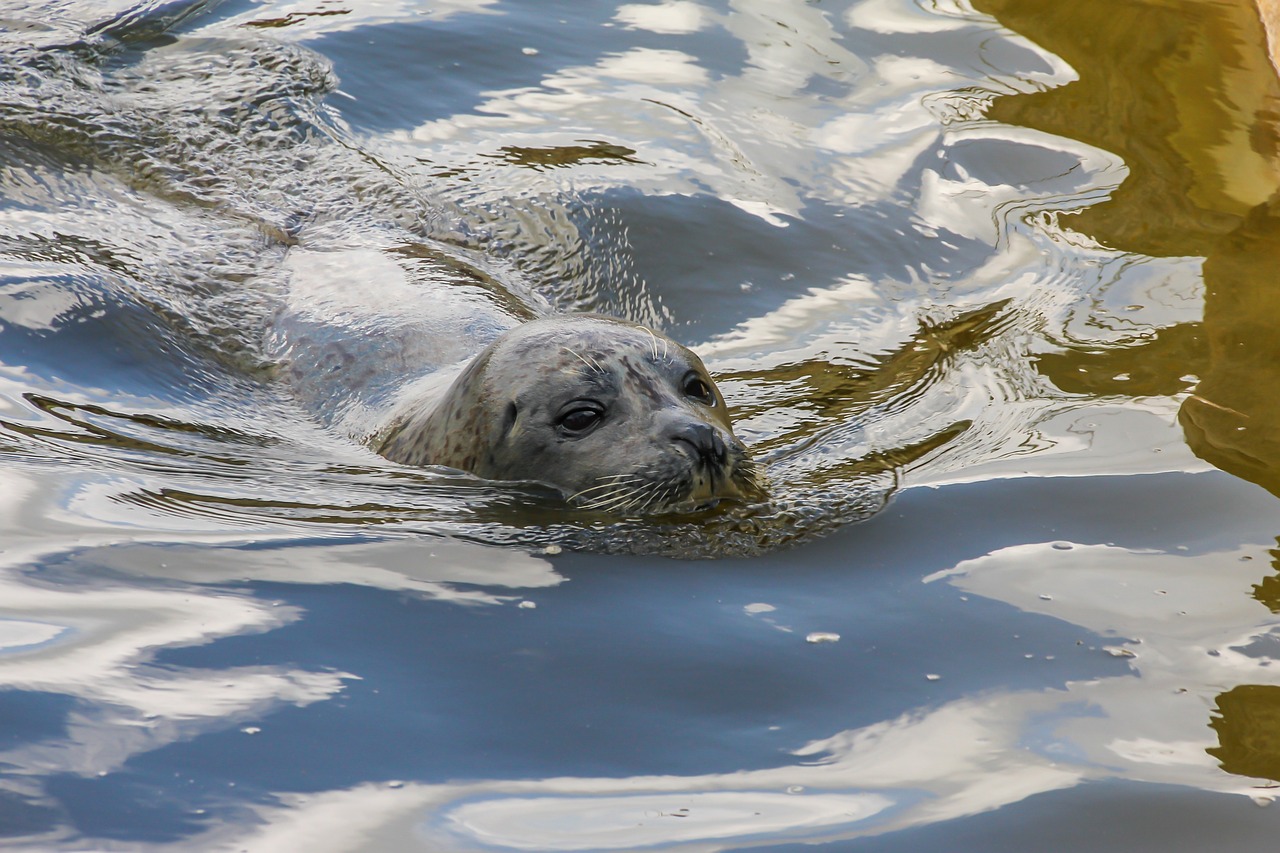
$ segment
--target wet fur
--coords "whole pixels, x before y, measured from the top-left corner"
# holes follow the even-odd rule
[[[377,450],[387,458],[409,465],[444,465],[496,480],[537,480],[558,486],[570,501],[585,509],[617,514],[657,513],[691,508],[724,498],[745,499],[761,495],[760,472],[734,434],[723,400],[696,354],[648,328],[606,317],[581,315],[531,321],[509,331],[478,355],[455,380],[443,399],[415,402],[396,418]],[[607,410],[598,429],[583,437],[570,436],[556,426],[557,413],[577,400],[600,401]],[[685,378],[695,374],[706,382],[714,398],[708,401],[692,399],[680,389]],[[699,451],[682,436],[709,431],[722,455]]]

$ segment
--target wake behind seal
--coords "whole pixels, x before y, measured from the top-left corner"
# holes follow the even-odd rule
[[[441,398],[412,402],[396,417],[375,450],[390,460],[411,465],[442,465],[467,471],[490,480],[537,480],[561,488],[570,502],[582,508],[617,514],[646,514],[692,510],[725,499],[748,500],[763,497],[760,471],[735,435],[720,392],[695,353],[647,327],[598,315],[569,315],[531,320],[506,331],[468,364]]]

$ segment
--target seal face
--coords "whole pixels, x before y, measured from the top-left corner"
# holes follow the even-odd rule
[[[571,502],[583,508],[616,513],[653,513],[691,509],[727,498],[743,499],[762,496],[759,471],[734,435],[723,398],[695,353],[644,326],[595,315],[577,315],[530,321],[507,332],[471,361],[438,403],[418,407],[397,420],[378,451],[389,459],[411,465],[442,465],[466,470],[492,480],[536,480],[559,487]]]

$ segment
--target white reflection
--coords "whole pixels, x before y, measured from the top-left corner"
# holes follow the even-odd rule
[[[144,552],[104,549],[97,558],[101,564],[138,577],[153,576],[203,584],[234,584],[247,581],[321,585],[349,584],[393,591],[414,593],[425,598],[462,604],[500,604],[514,600],[509,596],[501,596],[479,589],[461,588],[457,585],[534,589],[558,585],[563,579],[546,560],[515,550],[445,540],[425,542],[417,538],[369,543],[345,543],[339,540],[310,545],[282,543],[281,547],[256,549],[249,557],[237,549],[233,560],[218,547],[169,548]]]
[[[698,64],[695,58],[675,50],[644,48],[637,48],[603,59],[597,67],[602,76],[621,81],[628,81],[652,85],[697,86],[706,82],[707,74]]]
[[[940,225],[955,234],[994,243],[1006,237],[1005,219],[1043,209],[1062,211],[1076,210],[1098,203],[1128,175],[1119,157],[1087,144],[1030,129],[990,124],[951,130],[943,137],[944,153],[955,177],[945,177],[932,168],[924,170],[919,208],[926,221]],[[998,152],[1024,150],[1023,156],[1030,155],[1046,159],[1049,165],[1039,173],[1024,176],[1015,186],[1005,182],[1013,167],[1002,169],[994,182],[970,176],[966,157],[980,151],[990,161],[992,148]]]
[[[7,649],[0,657],[0,689],[60,694],[78,699],[77,709],[68,716],[66,734],[57,740],[31,743],[0,754],[0,761],[26,772],[64,771],[88,775],[115,770],[136,753],[227,726],[239,720],[268,714],[282,704],[307,705],[339,693],[348,673],[315,673],[280,667],[241,667],[222,669],[189,669],[153,664],[152,657],[161,649],[204,644],[221,637],[271,630],[299,618],[299,611],[233,593],[194,594],[191,590],[108,588],[87,578],[75,589],[34,584],[9,569],[0,569],[0,627],[0,632],[11,635],[13,626],[40,625],[39,644]]]
[[[466,803],[448,814],[450,827],[458,834],[498,848],[535,850],[553,848],[559,850],[624,849],[741,836],[746,826],[754,834],[812,832],[834,824],[845,824],[871,817],[893,804],[891,799],[875,794],[820,794],[803,796],[757,791],[724,791],[618,797],[605,796],[574,799],[514,798]]]
[[[1019,747],[1012,722],[1029,711],[1044,712],[1053,706],[1040,697],[1014,697],[1010,703],[960,701],[920,716],[912,715],[811,743],[796,752],[798,757],[822,756],[820,761],[767,770],[688,777],[580,778],[389,787],[366,785],[313,797],[286,796],[282,807],[257,809],[266,827],[238,832],[227,826],[210,833],[235,833],[235,843],[250,851],[302,845],[319,850],[356,850],[377,843],[401,848],[440,851],[492,849],[529,850],[635,850],[652,848],[707,851],[733,849],[762,834],[772,843],[827,841],[945,820],[994,808],[1043,792],[1076,784],[1085,776],[1079,768],[1064,767]],[[343,826],[342,835],[322,837],[316,827]]]
[[[1197,555],[1134,551],[1113,547],[1045,543],[1012,547],[957,566],[947,580],[962,590],[1006,601],[1026,611],[1046,614],[1116,638],[1137,678],[1112,679],[1071,687],[1101,713],[1062,721],[1055,733],[1101,766],[1115,767],[1131,778],[1188,785],[1203,789],[1260,793],[1249,780],[1223,773],[1204,751],[1218,742],[1206,724],[1207,712],[1225,686],[1244,684],[1280,684],[1280,672],[1269,666],[1271,659],[1245,653],[1255,641],[1269,639],[1280,627],[1274,615],[1247,594],[1259,575],[1249,549]]]
[[[335,671],[315,672],[284,666],[189,668],[153,662],[161,650],[208,644],[220,638],[271,631],[302,618],[302,611],[228,588],[205,588],[195,584],[238,585],[249,581],[306,584],[355,584],[466,605],[514,604],[515,598],[469,587],[536,588],[562,581],[546,561],[515,551],[447,541],[425,542],[418,537],[378,542],[315,541],[299,546],[287,530],[260,537],[255,550],[245,550],[242,534],[150,531],[143,540],[113,526],[95,530],[83,517],[66,518],[66,536],[52,535],[60,526],[47,505],[52,478],[6,471],[0,495],[0,528],[8,532],[0,548],[0,689],[63,695],[77,700],[61,736],[0,752],[0,763],[16,769],[6,787],[40,799],[40,779],[50,773],[102,774],[117,770],[137,754],[244,722],[261,723],[285,705],[303,706],[334,697],[357,675]],[[64,566],[69,557],[81,570],[63,583],[36,580],[21,571],[26,566]]]
[[[531,87],[491,92],[477,109],[422,125],[403,141],[406,159],[429,149],[432,164],[453,163],[481,172],[499,167],[475,161],[474,152],[494,151],[505,145],[553,146],[566,144],[564,128],[573,128],[572,138],[606,139],[641,150],[645,169],[575,168],[575,183],[618,184],[665,193],[712,193],[768,215],[799,215],[806,196],[858,207],[892,195],[919,155],[937,141],[944,120],[982,117],[972,104],[1002,93],[1060,85],[1074,78],[1074,72],[1060,61],[960,2],[932,4],[927,10],[905,0],[876,0],[856,5],[842,21],[814,4],[735,0],[727,14],[688,0],[655,5],[625,4],[616,18],[629,26],[672,36],[717,25],[741,46],[746,58],[739,68],[706,72],[703,59],[674,38],[663,49],[638,48],[585,65],[559,68]],[[853,53],[846,45],[847,26],[888,34],[951,32],[969,34],[1035,58],[1040,71],[1003,72],[988,61],[970,67],[923,55],[902,55],[896,42],[878,56]],[[564,176],[509,173],[495,183],[509,199],[514,182],[546,185],[553,196]],[[955,93],[955,103],[945,107],[939,93]]]
[[[42,645],[56,638],[70,629],[65,626],[36,622],[16,618],[14,619],[0,619],[0,655],[5,655],[24,648]]]
[[[630,27],[665,34],[685,34],[695,32],[705,26],[708,17],[702,6],[688,0],[672,0],[655,4],[627,4],[619,7],[615,18]]]
[[[851,26],[888,34],[900,33],[905,34],[937,33],[961,29],[974,17],[975,13],[966,0],[937,0],[930,2],[927,10],[917,3],[894,0],[864,0],[850,8],[846,14],[846,20]]]
[[[0,286],[0,316],[5,323],[35,331],[51,331],[63,324],[64,319],[83,307],[82,297],[67,287],[68,264],[35,263],[17,260],[0,253],[0,275],[10,282]]]
[[[970,816],[1088,780],[1119,778],[1269,798],[1267,786],[1223,772],[1205,750],[1217,744],[1205,718],[1223,684],[1280,684],[1280,675],[1241,651],[1254,639],[1280,629],[1275,617],[1242,592],[1256,579],[1257,568],[1235,551],[1195,556],[1109,547],[1040,543],[1006,548],[925,579],[1070,622],[1097,634],[1116,636],[1130,673],[1066,684],[1066,689],[1006,691],[954,701],[804,744],[794,751],[794,766],[720,774],[618,778],[558,778],[430,785],[368,784],[313,796],[285,795],[277,806],[256,807],[262,827],[220,826],[208,835],[250,850],[292,849],[541,850],[727,850],[766,836],[772,844],[848,839]],[[769,605],[748,605],[744,617],[771,612]]]

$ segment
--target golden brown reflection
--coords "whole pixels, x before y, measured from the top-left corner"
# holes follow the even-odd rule
[[[1241,685],[1219,695],[1217,699],[1217,713],[1209,723],[1218,735],[1219,747],[1206,750],[1221,762],[1223,769],[1234,774],[1280,781],[1280,687],[1268,685]]]
[[[1055,90],[999,99],[990,113],[993,119],[1079,139],[1121,155],[1132,172],[1111,200],[1083,212],[1071,225],[1108,246],[1152,256],[1204,256],[1205,306],[1203,327],[1168,329],[1148,345],[1110,352],[1073,352],[1040,360],[1040,370],[1065,391],[1164,394],[1178,387],[1176,377],[1195,373],[1201,380],[1179,414],[1190,448],[1208,462],[1280,495],[1280,353],[1275,317],[1280,316],[1280,291],[1275,287],[1280,261],[1280,145],[1280,84],[1269,55],[1262,15],[1253,0],[1142,2],[1119,4],[1109,0],[1048,4],[1035,0],[976,0],[975,6],[1068,61],[1080,73],[1080,81]],[[1105,379],[1121,374],[1145,378],[1142,387],[1113,385]],[[1263,12],[1280,21],[1280,3],[1259,0]]]
[[[1280,495],[1280,394],[1280,335],[1275,327],[1280,310],[1280,293],[1275,287],[1280,269],[1280,210],[1275,199],[1254,209],[1234,232],[1224,237],[1217,251],[1205,260],[1204,271],[1207,284],[1205,319],[1209,342],[1209,365],[1195,394],[1184,403],[1179,415],[1190,446],[1205,460]]]
[[[922,323],[916,335],[895,350],[867,365],[843,364],[820,358],[772,368],[719,374],[717,379],[768,387],[753,397],[758,403],[735,407],[734,419],[756,416],[774,410],[793,412],[796,422],[773,438],[753,444],[753,452],[764,461],[781,452],[795,453],[819,440],[828,429],[853,422],[862,412],[905,396],[917,395],[940,378],[949,360],[957,353],[975,350],[1001,330],[1008,301],[1001,301],[939,324]],[[907,447],[888,455],[896,461],[876,463],[867,457],[851,462],[852,470],[885,469],[916,458],[942,445],[965,427],[962,423],[925,443],[918,453]],[[825,479],[840,482],[835,469],[827,469]]]
[[[644,162],[635,158],[636,150],[627,147],[600,141],[582,141],[581,145],[541,147],[503,146],[497,155],[488,155],[512,165],[539,170],[566,167],[588,162],[603,163],[623,163],[638,164]]]
[[[1126,394],[1137,396],[1175,395],[1187,389],[1188,381],[1184,377],[1195,366],[1205,363],[1207,352],[1202,323],[1185,323],[1163,329],[1153,334],[1150,340],[1136,346],[1116,349],[1067,350],[1063,352],[1043,354],[1037,357],[1037,367],[1041,373],[1051,378],[1057,387],[1070,393],[1093,395]]]
[[[1252,597],[1269,609],[1273,613],[1280,613],[1280,573],[1263,578],[1258,584],[1253,586]],[[1272,568],[1280,571],[1280,548],[1270,551]]]
[[[259,28],[279,28],[301,23],[309,18],[334,16],[351,14],[349,10],[339,9],[337,10],[324,10],[305,12],[291,12],[284,16],[262,19],[246,22],[245,26]]]

